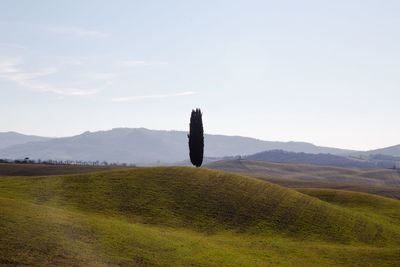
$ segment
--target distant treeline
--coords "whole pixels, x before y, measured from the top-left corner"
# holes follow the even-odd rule
[[[26,164],[37,164],[58,165],[73,165],[94,166],[125,166],[136,167],[136,165],[135,164],[127,163],[118,163],[114,162],[110,163],[106,161],[92,161],[70,160],[43,160],[37,159],[39,160],[34,160],[27,158],[23,158],[25,159],[0,159],[0,163],[5,163]]]

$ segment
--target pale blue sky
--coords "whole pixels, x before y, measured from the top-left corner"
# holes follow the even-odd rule
[[[0,2],[0,131],[10,131],[47,136],[70,136],[86,131],[106,130],[117,127],[144,127],[152,129],[187,130],[191,109],[199,106],[203,111],[203,122],[207,133],[248,136],[266,140],[289,141],[305,141],[320,145],[363,150],[400,144],[400,125],[397,121],[400,114],[400,1],[217,1],[4,1]]]

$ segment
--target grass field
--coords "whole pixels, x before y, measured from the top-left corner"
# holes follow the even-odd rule
[[[334,189],[368,193],[390,198],[400,199],[400,187],[398,183],[400,176],[397,170],[385,169],[361,169],[337,167],[327,167],[288,163],[279,163],[262,161],[244,160],[226,160],[222,161],[218,161],[205,165],[209,168],[226,171],[230,171],[243,174],[263,180],[289,188],[319,188]],[[381,184],[388,184],[393,186],[385,186]]]
[[[394,187],[380,186],[361,184],[339,183],[332,182],[314,181],[306,181],[287,178],[275,177],[271,177],[264,175],[252,175],[252,177],[258,178],[266,181],[286,187],[291,188],[320,188],[329,189],[344,190],[349,191],[360,192],[382,196],[387,198],[391,198],[395,199],[400,200],[400,187]]]
[[[381,266],[395,266],[400,260],[400,201],[367,194],[335,190],[309,189],[300,189],[300,192],[246,176],[212,170],[186,167],[154,167],[70,175],[23,177],[0,177],[0,260],[0,264],[49,266],[55,265],[106,266],[120,265],[157,266],[334,266],[340,265]]]

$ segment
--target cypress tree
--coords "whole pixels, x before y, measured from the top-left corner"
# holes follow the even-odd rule
[[[204,137],[202,119],[202,114],[201,110],[197,108],[196,110],[192,110],[191,114],[190,123],[190,131],[188,135],[189,141],[190,159],[193,165],[197,167],[201,166],[203,161],[204,143]]]

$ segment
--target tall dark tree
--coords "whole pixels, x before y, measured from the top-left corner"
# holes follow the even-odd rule
[[[190,158],[193,165],[197,167],[201,166],[203,161],[204,145],[204,136],[202,118],[202,113],[200,109],[195,109],[197,110],[192,110],[191,114],[190,123],[190,131],[188,135],[189,141]]]

